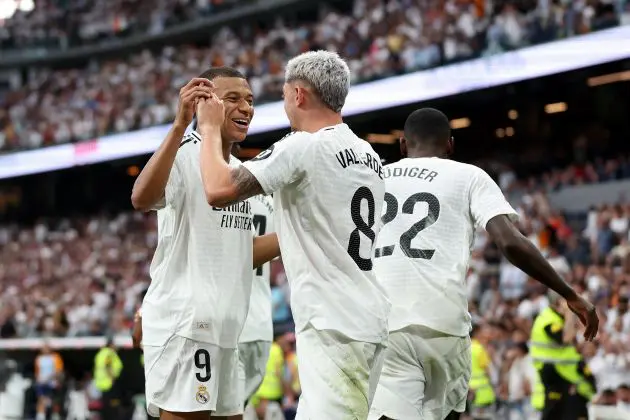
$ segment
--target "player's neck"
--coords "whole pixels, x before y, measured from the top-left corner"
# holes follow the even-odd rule
[[[330,112],[322,111],[312,111],[304,118],[304,122],[299,127],[300,131],[302,131],[310,133],[314,133],[324,128],[333,126],[344,123],[340,114]]]
[[[223,142],[222,147],[222,151],[225,161],[229,163],[232,150],[232,143],[228,142]]]
[[[426,149],[428,150],[417,150],[409,151],[407,157],[410,158],[433,158],[435,157],[440,158],[444,157],[444,153],[440,154],[434,150],[430,150]]]

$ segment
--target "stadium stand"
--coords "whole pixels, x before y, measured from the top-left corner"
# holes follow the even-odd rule
[[[280,16],[272,26],[248,25],[224,27],[203,42],[181,43],[139,51],[135,50],[68,66],[56,64],[15,70],[19,76],[10,87],[0,86],[0,153],[90,139],[110,133],[120,133],[169,122],[173,118],[178,90],[185,81],[209,65],[234,65],[247,74],[259,104],[279,99],[285,60],[298,52],[316,48],[334,49],[346,56],[358,83],[490,55],[630,23],[630,0],[559,1],[529,0],[519,2],[466,0],[430,1],[392,0],[356,0],[324,5],[304,19]],[[36,350],[46,340],[57,340],[68,372],[62,389],[69,397],[76,387],[89,399],[91,409],[98,412],[99,396],[89,380],[94,349],[113,336],[125,347],[140,298],[149,283],[148,268],[156,244],[157,226],[156,214],[140,214],[103,202],[98,209],[52,217],[42,217],[33,224],[9,221],[0,227],[0,395],[7,379],[3,372],[16,370],[16,363],[5,363],[5,357],[20,360],[20,370],[29,377]],[[553,266],[598,306],[602,323],[597,342],[585,346],[599,392],[592,407],[593,418],[630,418],[630,313],[630,196],[595,194],[592,209],[577,205],[577,214],[569,213],[559,198],[563,194],[583,195],[585,184],[605,191],[612,184],[626,188],[630,175],[630,154],[618,152],[613,144],[600,155],[576,152],[558,165],[540,164],[536,172],[506,167],[503,147],[490,158],[475,162],[492,173],[521,216],[520,228],[545,255]],[[533,317],[548,304],[544,288],[500,258],[484,232],[478,232],[467,278],[470,311],[488,340],[491,359],[491,382],[498,399],[496,419],[535,419],[529,403],[528,355],[521,344],[527,341]],[[100,2],[39,0],[35,9],[0,21],[0,55],[22,49],[69,50],[111,41],[122,43],[139,33],[154,33],[253,3],[247,0],[164,0],[147,12],[147,2],[140,0]],[[296,370],[288,283],[280,261],[272,266],[272,293],[274,329],[282,352],[287,394],[282,395],[285,417],[292,418],[300,390]],[[126,348],[123,355],[130,395],[141,394],[139,355]],[[0,215],[13,203],[28,200],[10,187],[0,184]],[[542,160],[551,145],[530,145]],[[27,391],[24,405],[33,405]],[[578,131],[568,136],[589,136]]]
[[[347,15],[322,7],[322,20],[295,23],[279,21],[270,29],[261,33],[255,26],[236,29],[225,27],[213,36],[209,46],[168,46],[159,51],[146,50],[129,56],[90,62],[88,67],[68,69],[36,68],[31,71],[29,77],[15,89],[0,94],[0,151],[32,148],[74,141],[82,141],[113,132],[123,132],[169,122],[173,118],[178,91],[182,84],[208,65],[228,65],[238,67],[249,79],[258,104],[277,99],[281,96],[283,65],[289,57],[310,49],[324,48],[338,50],[347,58],[357,83],[477,57],[495,54],[525,46],[608,28],[630,21],[630,4],[624,0],[613,2],[563,2],[529,1],[520,3],[518,8],[510,2],[489,2],[495,7],[486,7],[484,1],[458,1],[417,3],[405,0],[355,0],[351,14]],[[19,16],[12,19],[29,21],[29,16]],[[177,3],[166,1],[164,7]],[[90,8],[84,16],[94,14]]]
[[[97,43],[107,40],[120,39],[140,33],[156,34],[167,28],[215,14],[246,3],[241,0],[220,0],[184,1],[170,0],[155,2],[128,0],[119,0],[108,2],[93,2],[78,0],[64,1],[60,0],[36,1],[29,0],[20,2],[8,2],[6,7],[15,6],[14,10],[2,11],[11,15],[0,27],[0,49],[5,50],[31,48],[64,49]]]

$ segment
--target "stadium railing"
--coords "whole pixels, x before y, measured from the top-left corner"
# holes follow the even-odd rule
[[[588,416],[589,420],[626,420],[630,418],[630,412],[622,410],[614,406],[594,405],[589,406],[589,414]]]
[[[618,203],[628,198],[628,193],[630,190],[630,180],[621,180],[591,185],[583,185],[566,187],[561,190],[548,193],[548,199],[553,208],[569,212],[577,212],[586,210],[590,207],[597,206],[603,203]]]
[[[429,100],[536,78],[630,58],[630,41],[630,26],[623,26],[547,44],[543,44],[489,57],[482,58],[352,86],[342,114],[346,117]],[[151,153],[159,146],[170,126],[162,125],[131,132],[106,136],[82,143],[53,146],[36,150],[10,153],[0,156],[0,179],[51,171]],[[248,134],[252,135],[289,128],[282,102],[274,102],[258,106]]]
[[[50,347],[58,350],[63,349],[97,349],[103,347],[106,343],[107,337],[71,337],[49,338],[28,338],[0,339],[0,351],[23,350],[36,350],[42,348],[44,344],[48,344]],[[132,348],[132,343],[131,336],[113,336],[114,343],[117,347],[126,348]]]

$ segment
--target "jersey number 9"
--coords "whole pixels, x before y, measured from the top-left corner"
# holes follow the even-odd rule
[[[209,352],[205,349],[198,349],[194,355],[194,362],[197,369],[200,371],[196,373],[196,379],[200,382],[206,382],[210,380],[211,376],[210,356]]]

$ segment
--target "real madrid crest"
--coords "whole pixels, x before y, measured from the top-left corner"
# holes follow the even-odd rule
[[[210,397],[206,387],[203,385],[198,385],[198,390],[196,394],[196,401],[201,404],[205,404],[209,402]]]

